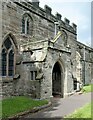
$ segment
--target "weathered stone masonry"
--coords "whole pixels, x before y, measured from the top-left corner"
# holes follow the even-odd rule
[[[70,93],[74,93],[77,89],[77,83],[79,82],[85,84],[89,84],[93,78],[92,74],[93,72],[93,49],[77,41],[77,27],[74,23],[70,26],[70,22],[66,17],[63,22],[61,19],[62,15],[58,13],[54,16],[52,13],[52,9],[48,6],[46,4],[43,10],[39,5],[39,2],[14,2],[10,0],[10,2],[2,2],[2,52],[3,50],[7,51],[3,53],[1,52],[2,61],[6,61],[7,62],[4,66],[4,62],[2,62],[2,67],[5,72],[3,72],[2,80],[1,85],[2,83],[2,93],[3,97],[15,95],[28,95],[35,98],[49,98],[56,95],[60,95],[61,97],[65,97]],[[7,54],[7,58],[5,60],[2,56]],[[7,44],[7,40],[10,40],[10,47],[8,42]],[[12,49],[12,54],[9,53]]]

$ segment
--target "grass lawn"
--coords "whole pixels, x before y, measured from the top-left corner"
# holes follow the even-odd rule
[[[35,107],[41,106],[46,104],[49,102],[46,100],[34,100],[28,97],[22,96],[18,97],[20,96],[16,97],[14,97],[6,99],[5,98],[2,102],[2,118],[4,118],[12,116],[17,114],[18,113],[31,109]]]
[[[93,84],[89,85],[87,85],[83,86],[83,89],[81,91],[84,93],[93,92]]]
[[[93,114],[90,113],[93,113],[93,100],[92,103],[87,104],[83,107],[75,111],[75,112],[70,115],[66,116],[65,118],[91,118],[92,117],[93,119]],[[89,85],[85,85],[81,91],[84,93],[93,92],[93,84]],[[68,119],[66,119],[66,120],[67,120]]]
[[[0,100],[0,120],[1,120],[2,112],[2,102]]]
[[[92,114],[90,113],[93,113],[93,108],[91,112],[91,106],[93,106],[93,102],[88,104],[87,104],[83,107],[77,110],[73,113],[70,115],[66,116],[66,118],[91,118],[92,116],[91,117]]]

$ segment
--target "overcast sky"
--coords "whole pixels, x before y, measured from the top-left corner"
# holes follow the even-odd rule
[[[38,0],[40,1],[40,5],[43,9],[45,4],[46,4],[52,8],[52,12],[55,16],[56,12],[58,12],[62,15],[62,19],[63,21],[65,17],[69,19],[70,20],[70,24],[74,22],[76,25],[77,23],[77,40],[88,45],[89,44],[91,43],[91,0],[90,1],[88,0],[82,0],[82,2],[76,0],[71,1],[69,0]]]

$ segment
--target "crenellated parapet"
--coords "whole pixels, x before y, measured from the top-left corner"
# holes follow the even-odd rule
[[[47,15],[48,13],[50,16],[52,11],[51,6],[50,8],[47,4],[46,6],[45,4],[44,9]]]
[[[72,26],[75,31],[77,30],[77,25],[73,23],[72,22]]]
[[[64,22],[68,25],[69,25],[70,21],[69,19],[65,18],[64,17]]]
[[[14,2],[17,4],[32,12],[33,13],[38,15],[39,16],[40,16],[45,19],[52,23],[56,22],[54,21],[60,22],[60,28],[64,28],[71,32],[75,34],[77,33],[77,24],[76,26],[73,22],[71,26],[70,24],[70,20],[66,18],[65,17],[63,21],[62,19],[62,15],[59,13],[57,12],[54,16],[52,13],[52,8],[47,5],[44,6],[44,9],[39,6],[39,1],[37,0],[30,0],[32,1],[27,0],[24,2]],[[27,1],[29,2],[26,2]]]
[[[57,12],[56,15],[55,15],[57,20],[61,20],[62,15],[61,14]]]
[[[39,5],[39,0],[3,0],[2,9],[2,39],[2,46],[1,50],[2,64],[1,69],[2,67],[2,84],[3,82],[2,89],[2,95],[6,97],[6,96],[11,97],[9,96],[21,95],[19,96],[27,95],[36,99],[50,99],[55,93],[59,96],[64,97],[73,93],[79,90],[77,87],[78,83],[90,84],[91,80],[93,77],[93,49],[77,41],[77,25],[73,23],[72,24],[68,18],[63,19],[61,14],[57,12],[54,16],[52,13],[52,8],[46,5],[42,9]]]
[[[40,4],[39,0],[31,0],[32,5],[37,6],[35,7],[39,7],[39,2]]]

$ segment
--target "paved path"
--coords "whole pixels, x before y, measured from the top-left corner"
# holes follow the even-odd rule
[[[69,97],[65,98],[53,98],[53,102],[52,106],[44,110],[42,110],[36,113],[32,114],[25,115],[24,118],[56,118],[56,119],[57,120],[58,117],[59,118],[58,120],[64,117],[64,116],[69,114],[75,111],[75,109],[77,109],[81,107],[87,103],[89,103],[91,100],[91,94],[89,93],[87,94],[77,95],[73,95]]]

